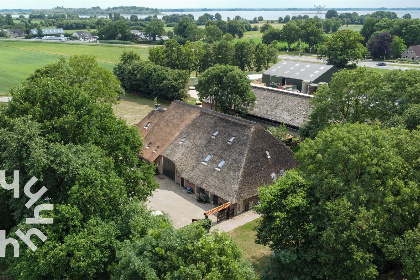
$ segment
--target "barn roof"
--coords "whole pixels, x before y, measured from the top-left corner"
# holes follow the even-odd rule
[[[302,80],[314,81],[321,76],[334,67],[333,65],[329,65],[296,61],[282,60],[264,72],[264,74],[272,76],[284,77]]]
[[[180,175],[196,185],[205,189],[230,202],[235,203],[258,194],[259,187],[273,183],[273,178],[277,178],[282,175],[283,170],[288,170],[297,166],[293,152],[257,123],[234,117],[196,106],[177,101],[173,101],[166,111],[161,110],[153,111],[137,125],[143,136],[143,157],[149,161],[154,161],[160,154],[174,162]],[[146,146],[149,142],[153,143],[147,150]],[[158,145],[158,150],[153,152]],[[149,122],[149,126],[145,128]]]
[[[308,116],[312,111],[309,101],[313,96],[269,87],[255,85],[251,84],[252,90],[255,94],[257,98],[253,108],[248,115],[260,117],[272,121],[281,123],[298,128],[302,126],[306,120]]]

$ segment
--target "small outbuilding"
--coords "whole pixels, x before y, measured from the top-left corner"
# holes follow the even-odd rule
[[[289,90],[297,90],[303,93],[312,93],[316,88],[319,83],[328,83],[331,81],[333,74],[339,70],[337,67],[330,65],[297,61],[282,60],[267,70],[263,74],[262,81],[267,86],[277,88],[281,88]]]
[[[407,48],[407,50],[402,53],[401,58],[409,59],[414,60],[420,60],[420,45],[414,45],[416,46],[411,46]]]

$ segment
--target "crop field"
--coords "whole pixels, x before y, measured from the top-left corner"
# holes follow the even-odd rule
[[[48,64],[55,62],[61,57],[67,58],[73,55],[93,55],[98,61],[99,65],[107,69],[111,70],[118,61],[124,50],[132,50],[140,54],[142,58],[146,60],[148,56],[148,46],[128,46],[72,43],[50,42],[19,40],[14,41],[10,40],[0,40],[0,71],[3,75],[0,75],[0,93],[8,93],[12,87],[17,85],[24,80],[37,69],[43,67]]]

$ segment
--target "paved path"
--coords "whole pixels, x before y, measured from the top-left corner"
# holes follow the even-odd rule
[[[215,230],[216,229],[220,231],[223,231],[228,232],[236,228],[254,220],[260,217],[261,217],[261,215],[256,213],[256,212],[251,210],[240,214],[231,219],[227,220],[224,221],[218,224],[214,224],[211,229],[211,230]]]

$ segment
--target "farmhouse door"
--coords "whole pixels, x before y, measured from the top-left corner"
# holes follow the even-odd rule
[[[172,161],[165,157],[163,157],[163,174],[172,180],[175,181],[175,165]]]

